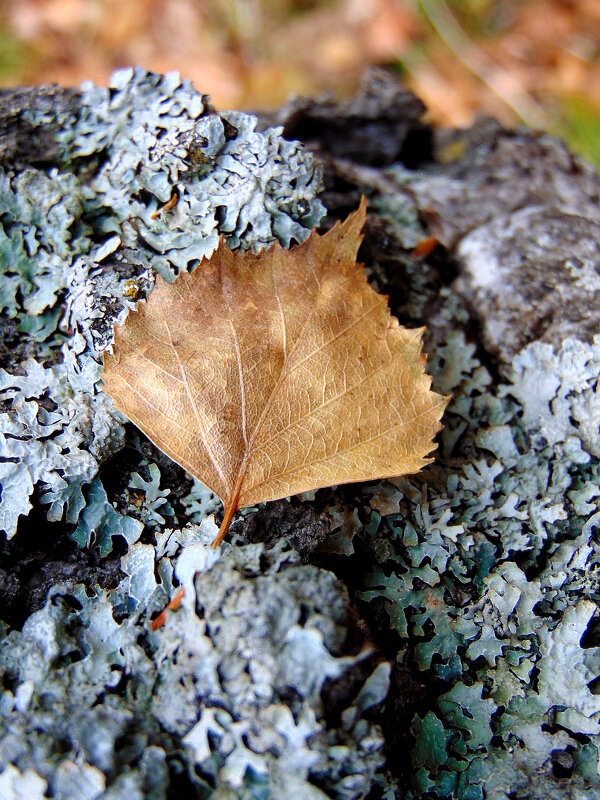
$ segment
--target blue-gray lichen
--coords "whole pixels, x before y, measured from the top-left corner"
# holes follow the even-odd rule
[[[196,262],[213,251],[222,232],[230,246],[259,249],[277,238],[287,247],[292,240],[303,241],[325,211],[317,196],[322,187],[318,168],[298,143],[285,141],[275,128],[258,134],[254,117],[239,112],[213,113],[205,99],[175,73],[165,76],[151,75],[139,69],[117,72],[108,90],[85,85],[81,113],[74,127],[63,133],[66,163],[102,156],[106,158],[85,185],[85,208],[99,231],[118,234],[125,246],[145,245],[152,254],[152,267],[167,276]],[[178,200],[172,211],[159,211],[176,194]]]
[[[98,470],[99,463],[124,445],[122,418],[106,395],[94,391],[100,376],[100,365],[86,352],[83,337],[77,334],[63,349],[64,362],[45,367],[32,358],[20,365],[19,375],[0,369],[0,396],[3,402],[3,410],[0,414],[0,480],[2,487],[2,501],[0,505],[0,528],[10,536],[15,534],[19,516],[28,514],[31,507],[30,498],[36,486],[40,492],[39,502],[48,506],[47,516],[50,521],[76,522],[85,504],[82,487],[91,482]]]
[[[282,545],[265,555],[263,545],[233,546],[217,554],[209,545],[217,529],[209,519],[203,525],[161,532],[155,545],[133,544],[121,561],[125,577],[114,592],[53,589],[44,608],[29,618],[21,632],[11,631],[0,645],[0,671],[11,688],[0,694],[0,781],[31,781],[65,800],[102,797],[166,798],[170,774],[184,769],[195,797],[209,796],[211,784],[237,791],[254,781],[277,798],[364,798],[383,759],[383,739],[377,726],[367,720],[369,709],[384,700],[389,684],[389,664],[380,661],[361,681],[354,702],[342,711],[340,724],[334,728],[327,724],[320,695],[324,682],[338,680],[371,655],[368,644],[355,654],[344,653],[351,621],[345,587],[329,571],[299,565],[298,555]],[[178,583],[187,590],[180,610],[169,615],[163,628],[153,633],[149,615],[163,607]]]
[[[461,336],[453,334],[439,351],[434,368],[440,386],[455,393],[448,411],[442,446],[447,458],[416,478],[396,480],[383,501],[376,493],[370,500],[378,521],[370,542],[382,561],[366,578],[365,600],[382,600],[392,626],[406,643],[398,658],[413,657],[419,670],[450,687],[436,701],[435,709],[414,718],[414,791],[440,797],[503,798],[533,780],[552,781],[552,765],[562,751],[574,774],[589,781],[587,792],[600,792],[600,782],[595,768],[600,750],[600,701],[590,684],[600,675],[599,648],[582,646],[582,639],[594,614],[599,593],[600,554],[594,529],[598,523],[598,432],[591,438],[578,421],[591,425],[600,373],[599,336],[593,346],[567,339],[557,354],[550,345],[532,344],[514,359],[510,382],[493,390],[492,379]]]

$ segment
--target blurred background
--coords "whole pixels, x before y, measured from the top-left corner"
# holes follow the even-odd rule
[[[385,65],[397,73],[428,105],[430,120],[447,125],[467,126],[477,114],[491,114],[509,126],[522,123],[563,136],[572,148],[600,167],[600,0],[0,0],[0,85],[54,82],[74,86],[87,78],[104,85],[115,68],[135,64],[160,72],[177,70],[221,108],[263,109],[282,104],[293,92],[314,95],[328,90],[341,99],[354,91],[362,71],[370,65]]]

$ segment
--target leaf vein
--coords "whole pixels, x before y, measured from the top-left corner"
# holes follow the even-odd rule
[[[198,409],[191,390],[187,376],[177,349],[174,344],[170,329],[163,306],[160,302],[158,305],[162,314],[163,320],[169,339],[170,345],[175,355],[180,371],[183,384],[195,418],[197,423],[201,439],[204,446],[210,462],[222,481],[223,485],[227,486],[227,482],[219,465],[208,443],[206,433],[200,417]]]
[[[371,437],[361,440],[342,450],[337,450],[332,454],[315,460],[311,462],[304,462],[293,469],[279,475],[273,476],[270,475],[265,479],[260,482],[249,487],[253,492],[262,486],[271,482],[274,478],[285,478],[306,468],[331,461],[340,456],[344,456],[356,449],[380,438],[399,428],[416,423],[420,419],[430,414],[434,407],[427,409],[420,414],[408,420],[396,423],[385,430]],[[431,449],[435,446],[431,441]]]

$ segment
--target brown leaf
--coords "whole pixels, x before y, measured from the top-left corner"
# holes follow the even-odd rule
[[[330,485],[413,473],[425,466],[446,400],[430,390],[431,378],[424,373],[425,358],[421,353],[422,329],[406,330],[390,315],[386,299],[368,285],[362,265],[355,263],[366,213],[365,199],[356,213],[321,237],[315,231],[304,244],[287,251],[278,244],[258,255],[230,251],[222,240],[216,253],[190,273],[182,273],[172,284],[159,280],[151,295],[115,334],[114,354],[105,356],[103,384],[117,405],[159,448],[214,491],[224,501],[225,517],[215,544],[221,541],[237,508]]]

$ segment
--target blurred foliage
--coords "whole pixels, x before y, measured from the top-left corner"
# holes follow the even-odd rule
[[[15,81],[20,81],[27,61],[27,49],[19,39],[15,38],[11,31],[0,25],[0,83],[11,83]]]
[[[582,94],[575,94],[562,98],[561,119],[557,127],[557,133],[570,143],[571,147],[586,158],[586,159],[600,168],[600,115],[597,108],[591,106],[587,97]]]
[[[600,3],[596,0],[18,0],[0,0],[0,84],[56,82],[74,85],[86,79],[105,84],[114,69],[134,63],[162,73],[176,69],[189,78],[221,108],[268,108],[282,103],[291,94],[330,91],[341,97],[353,91],[363,70],[371,64],[394,67],[429,106],[431,118],[444,125],[468,125],[476,114],[491,114],[507,125],[525,124],[565,136],[571,146],[600,167],[598,132],[600,125]]]

